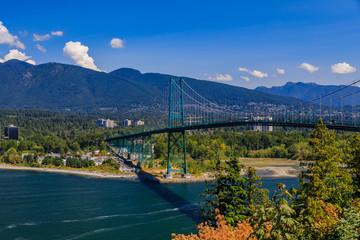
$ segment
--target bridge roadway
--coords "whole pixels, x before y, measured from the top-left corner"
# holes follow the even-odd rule
[[[280,126],[291,127],[310,128],[314,128],[317,123],[313,122],[301,122],[279,121],[253,121],[241,120],[239,121],[218,122],[214,123],[198,124],[186,126],[182,126],[167,128],[153,130],[136,133],[119,136],[111,137],[106,139],[107,142],[110,141],[123,139],[136,138],[143,136],[146,136],[156,134],[171,132],[181,132],[185,130],[198,130],[203,129],[216,128],[229,127],[254,125],[267,126]],[[349,123],[345,125],[341,125],[331,124],[326,125],[328,129],[331,129],[343,131],[347,131],[360,132],[360,126],[355,126],[351,124],[353,123]]]

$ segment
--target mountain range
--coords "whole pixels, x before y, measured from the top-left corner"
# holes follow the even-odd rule
[[[292,97],[297,98],[303,100],[311,100],[329,93],[333,92],[342,88],[344,89],[333,94],[320,100],[315,101],[314,103],[327,103],[328,106],[330,101],[332,106],[351,105],[355,105],[359,104],[360,100],[360,94],[350,94],[360,90],[359,87],[355,85],[344,88],[346,85],[319,85],[315,83],[305,83],[299,82],[297,83],[289,82],[282,86],[278,86],[269,88],[265,87],[257,87],[255,90],[265,93],[275,94],[275,95]]]
[[[162,101],[161,97],[168,86],[170,75],[157,73],[142,73],[138,70],[127,68],[121,68],[110,73],[100,72],[76,66],[52,62],[38,65],[33,65],[17,60],[11,60],[0,64],[0,109],[45,109],[50,110],[95,111],[104,110],[123,111],[133,109],[156,108]],[[185,81],[196,91],[205,98],[218,104],[237,105],[245,105],[251,102],[256,103],[287,104],[299,103],[299,100],[291,97],[285,97],[215,82],[195,79],[184,77]]]

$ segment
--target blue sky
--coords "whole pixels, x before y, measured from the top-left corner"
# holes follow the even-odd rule
[[[139,1],[135,0],[131,1],[20,1],[2,1],[0,9],[0,61],[12,58],[20,58],[26,61],[32,60],[39,64],[49,62],[69,63],[107,72],[123,67],[135,68],[143,72],[158,72],[223,82],[229,84],[250,88],[265,86],[282,85],[289,81],[315,82],[321,84],[345,84],[360,77],[360,2],[351,0],[299,1],[292,0],[274,1],[263,0],[235,1]],[[110,41],[115,38],[115,44],[111,45]]]

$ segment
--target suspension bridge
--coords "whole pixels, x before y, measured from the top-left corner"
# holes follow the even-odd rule
[[[355,89],[350,92],[348,91],[351,86],[356,86],[360,80],[356,80],[331,92],[325,94],[319,97],[290,106],[284,105],[262,104],[251,103],[246,106],[240,105],[229,106],[211,102],[199,94],[185,81],[181,78],[171,77],[168,87],[163,96],[167,101],[168,109],[163,111],[168,114],[168,121],[167,126],[157,127],[152,130],[107,138],[106,141],[110,147],[116,151],[116,153],[126,158],[131,158],[131,156],[141,164],[151,162],[153,162],[153,148],[152,135],[157,134],[166,133],[168,138],[167,169],[167,173],[163,176],[166,178],[172,178],[171,172],[182,172],[183,177],[191,177],[187,170],[186,153],[186,131],[203,129],[229,127],[244,126],[250,126],[255,130],[268,129],[275,126],[284,127],[307,128],[314,128],[320,118],[329,129],[348,131],[360,131],[359,107],[354,101],[354,97],[360,90]],[[352,105],[344,105],[344,99],[352,98]],[[159,112],[162,111],[159,107]]]

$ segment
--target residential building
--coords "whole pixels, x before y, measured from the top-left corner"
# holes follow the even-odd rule
[[[140,126],[144,125],[144,121],[140,120],[136,121],[135,122],[135,126]]]
[[[122,121],[122,126],[131,126],[131,120],[127,119],[126,119]]]
[[[96,123],[97,123],[97,125],[102,127],[113,128],[115,125],[114,120],[106,119],[98,119]]]
[[[254,125],[253,127],[253,131],[257,131],[261,132],[259,131],[266,132],[272,132],[273,130],[273,126],[263,125]],[[258,117],[254,117],[254,121],[271,121],[274,119],[270,116],[264,117],[256,116]]]
[[[4,139],[13,140],[18,140],[19,138],[19,128],[11,124],[10,125],[5,127],[4,130]]]

